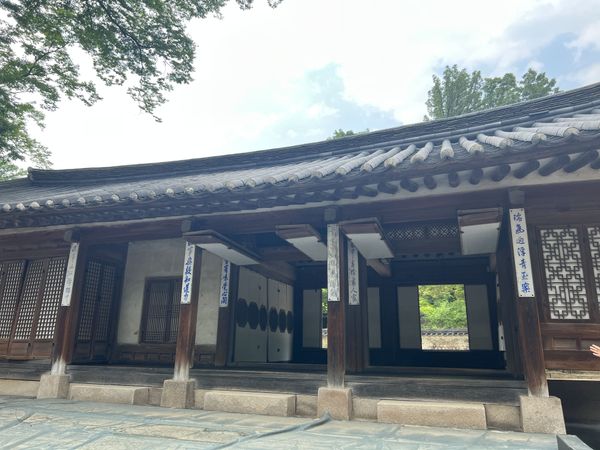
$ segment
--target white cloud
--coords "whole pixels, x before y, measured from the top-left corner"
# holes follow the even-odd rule
[[[583,69],[569,74],[564,77],[567,79],[569,79],[581,85],[596,83],[600,80],[600,63],[596,63],[587,67]]]
[[[581,56],[582,51],[588,48],[600,49],[600,20],[597,20],[584,28],[578,36],[567,44],[567,47],[577,49],[577,57]]]
[[[367,108],[390,111],[399,122],[419,122],[426,111],[424,103],[433,73],[445,65],[456,63],[472,69],[485,65],[494,74],[514,69],[524,61],[536,61],[537,51],[560,34],[574,33],[573,46],[593,45],[598,41],[593,26],[597,5],[585,0],[521,1],[486,2],[471,0],[448,2],[433,0],[408,1],[376,0],[369,2],[354,0],[285,0],[277,9],[270,9],[260,0],[252,11],[240,11],[233,3],[224,10],[224,18],[193,21],[189,29],[198,46],[195,81],[168,94],[169,102],[158,111],[164,122],[160,125],[139,110],[120,88],[102,89],[105,100],[90,109],[75,102],[64,102],[59,110],[48,114],[47,129],[37,135],[53,151],[56,168],[135,163],[197,157],[263,148],[296,139],[300,142],[324,138],[332,132],[316,122],[342,113],[326,99],[333,88],[326,79],[307,83],[307,74],[328,66],[337,67],[345,99]],[[589,75],[580,74],[581,81],[598,76],[591,67]],[[310,122],[294,124],[293,120]]]

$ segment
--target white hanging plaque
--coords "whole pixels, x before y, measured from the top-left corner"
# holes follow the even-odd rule
[[[229,302],[230,275],[231,265],[229,260],[223,260],[221,276],[220,291],[220,300],[219,307],[227,307]]]
[[[514,263],[516,274],[518,297],[535,297],[528,240],[525,212],[523,208],[509,209]]]
[[[351,241],[348,241],[348,271],[349,305],[360,305],[359,292],[359,257],[357,248],[353,245]]]
[[[339,293],[339,272],[339,254],[340,234],[339,225],[335,224],[328,224],[327,229],[327,244],[328,256],[327,263],[328,285],[328,302],[336,302],[340,300]]]
[[[79,249],[79,242],[73,242],[71,244],[67,266],[63,291],[61,306],[69,306],[71,301],[72,294],[74,282],[74,278],[75,272]]]
[[[181,304],[191,304],[191,294],[193,273],[195,253],[195,245],[188,242],[186,242],[182,283]]]

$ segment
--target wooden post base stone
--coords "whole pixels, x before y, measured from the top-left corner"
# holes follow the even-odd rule
[[[565,424],[561,401],[558,397],[553,397],[520,396],[521,418],[522,432],[557,434],[566,434]]]
[[[186,408],[193,408],[195,405],[195,389],[196,385],[195,380],[184,380],[182,381],[170,379],[164,381],[160,405],[161,407],[185,409]]]
[[[352,390],[348,388],[329,388],[323,387],[318,389],[317,409],[318,417],[322,417],[326,412],[330,414],[333,419],[338,420],[351,420],[353,413]]]
[[[69,375],[63,374],[56,374],[46,373],[41,376],[37,396],[38,399],[52,398],[55,399],[64,399],[68,398],[70,381]]]

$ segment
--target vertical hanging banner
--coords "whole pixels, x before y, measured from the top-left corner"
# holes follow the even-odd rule
[[[62,297],[61,306],[69,306],[71,301],[72,294],[74,282],[74,278],[78,255],[79,249],[79,243],[74,241],[71,245],[68,260]]]
[[[328,302],[335,302],[340,300],[339,293],[340,286],[339,285],[340,274],[339,259],[340,235],[339,225],[335,224],[327,224],[327,248],[328,254],[327,263],[328,285]]]
[[[184,259],[184,265],[182,283],[181,304],[191,304],[191,293],[193,272],[195,255],[195,245],[188,242],[186,242],[185,254]]]
[[[531,266],[531,260],[529,250],[525,210],[522,208],[509,209],[511,230],[513,254],[516,276],[518,297],[526,297],[530,298],[535,296]]]
[[[229,301],[230,278],[231,272],[231,263],[227,260],[223,260],[222,267],[220,287],[220,300],[219,307],[228,307]]]
[[[359,256],[357,248],[353,245],[351,241],[348,241],[348,271],[349,305],[360,305],[359,292]]]

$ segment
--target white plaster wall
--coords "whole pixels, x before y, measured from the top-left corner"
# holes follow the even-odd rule
[[[125,271],[123,291],[120,309],[117,340],[119,344],[139,344],[139,329],[141,320],[145,283],[146,277],[181,276],[183,268],[183,262],[185,245],[183,239],[163,239],[165,240],[142,241],[129,242],[127,261]]]
[[[200,282],[200,286],[196,334],[196,345],[216,345],[219,303],[222,262],[221,258],[209,252],[203,251]]]

